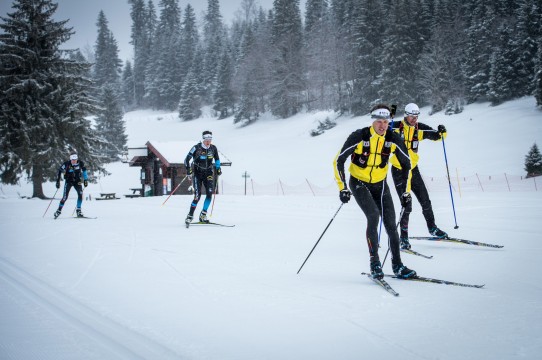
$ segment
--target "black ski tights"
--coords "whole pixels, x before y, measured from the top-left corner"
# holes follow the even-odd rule
[[[393,264],[401,264],[399,244],[399,237],[397,233],[395,211],[390,190],[385,180],[377,183],[369,183],[363,182],[351,176],[349,184],[352,192],[356,201],[366,216],[367,220],[367,228],[366,233],[371,261],[379,260],[378,249],[379,245],[378,232],[380,216],[382,212],[383,205],[383,224],[389,237]],[[384,240],[384,234],[380,235]]]

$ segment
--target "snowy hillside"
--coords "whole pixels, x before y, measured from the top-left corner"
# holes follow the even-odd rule
[[[245,170],[256,184],[275,186],[279,181],[292,187],[309,182],[329,190],[329,195],[288,195],[243,196],[225,191],[215,199],[212,221],[237,225],[233,228],[199,227],[184,228],[183,222],[192,197],[175,195],[163,206],[164,197],[83,202],[83,211],[97,220],[71,219],[76,194],[72,194],[59,220],[51,218],[58,198],[43,218],[49,201],[20,199],[31,194],[31,184],[0,187],[0,359],[218,359],[222,360],[285,359],[537,359],[542,351],[542,289],[539,285],[538,264],[541,256],[542,182],[528,188],[493,187],[487,192],[472,186],[460,194],[454,184],[454,197],[459,229],[455,230],[448,185],[430,192],[438,225],[455,237],[505,246],[499,249],[413,239],[413,249],[434,257],[430,260],[402,253],[403,262],[421,275],[472,284],[485,284],[484,289],[388,280],[401,296],[393,297],[359,273],[369,270],[364,216],[354,201],[343,206],[299,275],[295,273],[340,205],[332,174],[332,159],[352,130],[369,125],[369,117],[339,118],[337,126],[320,136],[310,137],[310,130],[333,113],[300,114],[284,121],[267,117],[250,126],[237,129],[230,119],[218,120],[209,116],[189,122],[179,122],[175,114],[138,111],[125,114],[130,147],[143,146],[148,140],[197,142],[203,130],[212,129],[216,146],[234,165],[222,171],[226,189],[243,186]],[[542,115],[529,97],[494,107],[483,104],[468,105],[463,114],[450,117],[438,114],[429,117],[425,108],[419,120],[434,127],[444,123],[450,133],[445,143],[452,177],[482,175],[496,177],[506,173],[510,180],[524,176],[523,159],[534,142],[542,143]],[[94,197],[104,190],[124,194],[137,185],[139,170],[119,162],[108,166],[112,174],[85,190]],[[425,141],[420,144],[420,168],[425,177],[444,177],[445,173],[442,144]],[[417,201],[411,219],[411,235],[428,235]],[[52,196],[56,188],[52,183],[44,185],[45,193]],[[380,251],[382,259],[387,249],[385,234]],[[389,257],[383,268],[391,273]],[[183,155],[190,149],[178,149]]]

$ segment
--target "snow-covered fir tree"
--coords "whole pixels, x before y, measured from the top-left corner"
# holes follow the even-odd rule
[[[228,116],[233,112],[235,100],[233,92],[231,87],[232,83],[233,70],[231,62],[230,53],[231,50],[225,46],[222,56],[220,60],[215,83],[213,100],[214,104],[213,109],[217,112],[219,120]]]
[[[122,103],[126,109],[128,111],[134,108],[136,104],[135,84],[133,72],[131,62],[128,60],[126,60],[122,75]]]
[[[203,93],[202,80],[203,56],[204,51],[200,46],[196,51],[193,64],[185,78],[181,90],[181,97],[178,105],[179,111],[179,118],[184,121],[192,120],[198,118],[202,113],[201,109]]]
[[[208,0],[208,5],[204,20],[204,41],[205,51],[203,71],[203,81],[204,101],[208,103],[212,103],[212,98],[215,91],[216,79],[220,61],[220,57],[223,52],[225,40],[224,37],[226,32],[223,23],[218,0]]]
[[[411,23],[405,19],[412,19],[415,15],[413,8],[413,1],[409,0],[391,0],[387,13],[384,17],[387,19],[384,33],[384,37],[382,45],[382,54],[387,54],[381,57],[382,69],[378,93],[381,100],[387,103],[404,104],[411,102],[416,102],[417,93],[414,89],[416,81],[415,66],[418,60],[419,53],[417,50],[419,46],[415,40],[416,34],[416,30]]]
[[[380,1],[376,0],[369,0],[361,4],[358,10],[354,12],[354,17],[352,27],[352,41],[355,46],[353,47],[354,71],[354,78],[352,92],[351,111],[355,114],[359,115],[367,113],[373,104],[379,97],[380,83],[379,78],[382,72],[382,60],[384,25],[379,21],[373,20],[384,18],[384,13]]]
[[[464,67],[467,79],[468,99],[470,102],[487,100],[489,91],[489,81],[491,65],[487,58],[491,55],[495,45],[495,36],[497,23],[494,9],[488,1],[484,0],[473,0],[473,8],[470,23],[466,30],[466,34],[468,41],[466,51],[466,63]]]
[[[232,85],[238,99],[238,104],[235,112],[234,123],[241,123],[247,125],[257,120],[262,113],[266,111],[268,100],[270,77],[271,62],[273,48],[267,45],[271,40],[271,27],[272,19],[268,18],[262,9],[253,23],[246,25],[238,57],[238,64],[236,73],[232,82]]]
[[[73,33],[71,28],[67,27],[67,20],[55,21],[53,17],[58,5],[49,0],[13,0],[13,11],[1,18],[0,51],[0,151],[0,164],[1,182],[14,184],[25,174],[33,182],[33,197],[45,198],[42,183],[48,180],[56,180],[57,170],[61,163],[67,159],[69,151],[76,150],[85,161],[90,172],[103,171],[103,159],[95,149],[102,142],[92,129],[89,121],[84,118],[96,111],[93,99],[89,97],[91,80],[85,76],[90,68],[90,64],[77,60],[77,53],[70,57],[58,47],[68,40]]]
[[[160,10],[160,14],[158,23],[151,46],[150,57],[146,70],[146,91],[145,96],[148,103],[153,109],[163,109],[172,110],[176,109],[179,102],[181,89],[181,57],[180,50],[181,22],[180,23],[181,12],[177,0],[161,0],[159,4]]]
[[[108,21],[103,11],[100,11],[98,17],[97,24],[97,39],[95,45],[95,61],[93,71],[93,77],[97,88],[98,94],[101,92],[101,88],[107,85],[112,87],[120,91],[120,79],[122,63],[118,55],[119,52],[117,43],[111,31],[109,30]]]
[[[272,60],[272,80],[270,98],[270,108],[273,115],[283,118],[289,117],[298,113],[301,109],[303,101],[303,96],[302,92],[305,87],[305,82],[303,70],[302,53],[303,38],[301,18],[299,6],[299,0],[275,0],[273,9],[274,13],[274,17],[272,25],[272,44],[274,52]]]
[[[182,85],[188,72],[191,69],[198,46],[200,40],[197,26],[197,22],[193,7],[189,3],[185,8],[183,17],[180,44],[180,80]]]
[[[143,103],[146,61],[148,55],[145,50],[145,21],[146,17],[144,0],[127,0],[131,6],[131,11],[130,13],[132,21],[131,30],[131,44],[133,45],[134,53],[134,64],[133,68],[134,78],[134,87],[135,99],[137,106],[141,106]]]
[[[304,54],[306,66],[307,104],[307,110],[316,109],[333,108],[336,102],[337,96],[333,83],[335,74],[336,48],[332,15],[327,0],[311,0],[306,3],[305,19]]]
[[[525,158],[525,168],[524,168],[527,173],[527,177],[539,176],[542,175],[542,156],[536,143],[531,147],[531,148]]]
[[[542,46],[539,45],[537,55],[535,61],[535,73],[533,77],[533,88],[534,86],[533,94],[535,97],[537,106],[542,107]],[[538,44],[542,44],[542,35],[539,38]]]
[[[117,89],[112,85],[105,85],[102,88],[99,100],[101,107],[98,112],[95,120],[97,133],[102,137],[104,141],[100,149],[101,153],[110,161],[114,161],[119,160],[121,153],[127,150],[127,136],[125,132],[125,126],[123,118],[123,112],[121,106],[121,101]]]

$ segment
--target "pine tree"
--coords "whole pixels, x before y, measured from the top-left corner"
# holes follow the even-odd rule
[[[359,115],[367,113],[371,106],[380,98],[378,92],[380,88],[380,82],[379,78],[382,72],[382,53],[383,37],[382,24],[374,19],[384,18],[384,12],[381,6],[381,2],[377,0],[368,0],[359,5],[359,7],[354,13],[355,19],[352,31],[352,37],[354,56],[354,68],[351,110],[354,114]]]
[[[468,41],[466,52],[466,59],[465,70],[467,81],[468,101],[470,102],[487,100],[489,91],[488,85],[491,68],[490,64],[487,60],[495,44],[494,38],[496,23],[495,13],[489,1],[485,0],[475,0],[470,23],[466,30],[466,34]]]
[[[146,11],[144,0],[128,0],[131,6],[130,15],[132,19],[132,24],[131,43],[134,47],[134,93],[136,106],[142,106],[145,93],[145,70],[147,66],[149,52],[148,45],[149,41],[148,36],[148,14]]]
[[[269,100],[269,86],[271,75],[271,62],[273,47],[266,45],[271,42],[271,31],[272,17],[268,18],[263,10],[260,10],[258,17],[253,24],[247,27],[240,47],[237,70],[232,82],[232,86],[239,101],[235,110],[234,123],[240,123],[244,125],[248,125],[256,121],[260,116],[267,109]]]
[[[212,96],[215,91],[216,78],[221,54],[222,54],[225,40],[224,38],[225,30],[222,21],[222,16],[220,12],[219,4],[219,0],[208,0],[208,6],[204,21],[204,44],[205,50],[203,72],[203,81],[204,101],[208,103],[212,103]]]
[[[193,60],[199,43],[199,36],[194,9],[189,3],[184,10],[180,43],[180,66],[181,64],[180,73],[180,79],[183,83],[186,75],[193,64]]]
[[[537,55],[535,61],[535,73],[533,77],[534,95],[536,100],[537,106],[542,107],[542,46],[539,45]],[[542,36],[539,36],[538,44],[542,43]]]
[[[179,111],[179,118],[184,121],[187,121],[195,119],[201,116],[202,112],[201,110],[203,93],[202,85],[202,68],[203,52],[202,48],[198,48],[193,60],[193,65],[186,76],[182,86],[180,100],[178,105]]]
[[[133,109],[136,103],[135,88],[134,74],[132,69],[131,62],[128,60],[126,60],[122,75],[122,103],[128,110]]]
[[[306,13],[305,17],[306,21],[304,42],[304,54],[306,66],[307,92],[307,109],[333,109],[337,100],[335,89],[332,85],[334,81],[334,70],[336,58],[335,52],[336,48],[332,15],[328,5],[327,0],[309,0],[306,5]]]
[[[0,40],[0,147],[0,180],[4,183],[14,184],[26,173],[33,183],[33,197],[45,198],[42,187],[43,181],[56,179],[57,168],[66,158],[69,150],[77,150],[81,158],[85,160],[90,171],[105,171],[102,166],[103,160],[93,147],[102,142],[91,128],[90,121],[84,118],[96,110],[95,104],[88,94],[91,82],[85,75],[89,70],[90,64],[77,60],[77,54],[73,54],[71,58],[59,50],[59,46],[68,40],[73,33],[71,28],[66,27],[67,21],[54,21],[53,17],[58,5],[49,0],[14,0],[13,5],[13,12],[2,18]]]
[[[103,155],[110,161],[114,161],[118,160],[122,152],[126,151],[127,136],[125,133],[125,127],[123,119],[123,112],[121,108],[120,101],[117,90],[111,85],[105,85],[102,89],[99,99],[101,106],[96,118],[96,130],[98,134],[104,141],[100,149]]]
[[[542,156],[540,152],[536,143],[531,147],[531,148],[525,158],[525,168],[524,168],[527,173],[527,178],[530,177],[538,176],[542,175]]]
[[[180,38],[181,30],[180,17],[181,15],[177,0],[161,0],[160,5],[160,16],[157,28],[152,43],[149,60],[146,70],[146,92],[145,97],[149,104],[155,109],[161,109],[172,110],[176,109],[179,101],[181,89],[181,69]]]
[[[411,0],[391,0],[392,5],[387,16],[384,16],[387,20],[382,49],[382,54],[390,54],[382,57],[382,70],[380,78],[379,96],[384,102],[405,104],[411,102],[416,102],[416,94],[412,89],[416,81],[415,70],[418,57],[416,42],[413,37],[417,30],[411,28],[411,24],[404,19],[412,19],[410,12],[411,4]]]
[[[499,45],[495,47],[493,54],[491,55],[490,62],[491,67],[488,85],[488,92],[487,96],[493,106],[498,105],[517,96],[519,89],[513,85],[514,79],[518,74],[514,71],[513,72],[515,59],[513,55],[513,48],[512,27],[508,22],[503,22],[499,27],[498,33],[499,41]]]
[[[231,63],[229,50],[227,47],[224,51],[220,61],[216,80],[214,98],[214,104],[213,108],[218,114],[219,119],[222,119],[230,115],[233,110],[235,101],[233,92],[231,87],[232,75],[233,70]]]
[[[97,22],[98,32],[95,48],[94,80],[99,92],[101,91],[101,87],[108,85],[120,90],[120,76],[122,64],[117,52],[119,52],[117,43],[113,35],[108,26],[108,21],[103,11],[100,11]]]
[[[271,88],[270,101],[271,111],[274,115],[282,118],[286,118],[296,114],[301,110],[302,102],[302,92],[305,86],[302,63],[302,46],[303,42],[301,18],[299,6],[299,0],[274,0],[274,12],[275,16],[273,20],[272,31],[272,43],[274,50],[272,69],[273,74]]]

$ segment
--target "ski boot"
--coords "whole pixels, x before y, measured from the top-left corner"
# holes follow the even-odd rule
[[[81,210],[82,209],[76,209],[76,217],[81,218],[85,217],[84,216],[84,215]]]
[[[208,220],[206,211],[202,211],[200,214],[199,219],[200,222],[205,223],[209,223],[209,218]]]
[[[371,277],[375,279],[382,279],[384,278],[384,274],[382,270],[381,263],[381,262],[377,260],[378,261],[371,262],[370,266],[371,270]]]
[[[400,248],[404,250],[410,250],[411,248],[411,244],[409,242],[408,237],[405,238],[401,237],[400,240]]]
[[[402,264],[401,263],[399,264],[393,264],[392,267],[393,271],[397,278],[402,279],[406,279],[411,278],[416,276],[416,272],[415,271],[408,268]]]
[[[59,209],[57,209],[54,214],[54,219],[57,219],[61,214],[61,210]]]
[[[437,227],[435,226],[429,229],[429,233],[433,236],[437,237],[438,238],[447,238],[448,236],[448,234]]]
[[[189,227],[189,225],[193,219],[193,215],[189,214],[188,214],[185,220],[185,223],[186,227]]]

